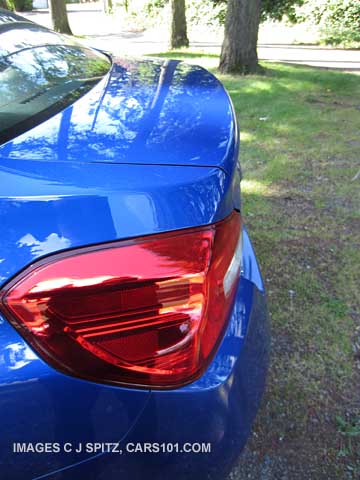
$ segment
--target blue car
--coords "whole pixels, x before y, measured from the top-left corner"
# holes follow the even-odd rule
[[[238,130],[232,104],[222,84],[207,70],[173,60],[116,58],[86,47],[3,9],[0,13],[0,479],[106,480],[116,479],[224,479],[246,442],[262,396],[268,364],[269,334],[264,287],[256,257],[241,216]]]

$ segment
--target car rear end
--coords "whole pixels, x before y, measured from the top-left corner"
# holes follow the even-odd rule
[[[144,478],[151,474],[154,478],[223,478],[247,440],[263,392],[268,360],[269,335],[264,288],[254,251],[242,219],[239,191],[240,176],[237,161],[239,141],[234,113],[229,98],[221,85],[209,72],[175,62],[117,60],[107,68],[98,54],[79,51],[46,31],[48,46],[34,45],[38,60],[45,70],[48,57],[58,56],[48,85],[27,97],[28,118],[24,118],[23,99],[12,108],[18,118],[7,118],[8,105],[3,108],[4,135],[0,149],[0,345],[1,458],[0,471],[2,478],[114,479],[119,477]],[[88,58],[99,76],[82,77],[80,86],[73,69],[76,55],[87,65]],[[7,82],[22,62],[7,52],[5,67]],[[66,88],[58,79],[66,69],[74,74]],[[22,24],[28,39],[33,39],[37,27]],[[47,103],[55,88],[59,98],[49,111]],[[81,90],[79,95],[69,99],[70,89]]]

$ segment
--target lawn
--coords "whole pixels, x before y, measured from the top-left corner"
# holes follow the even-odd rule
[[[360,214],[359,176],[360,162],[360,76],[351,75],[312,68],[266,63],[267,75],[250,77],[220,76],[231,96],[241,125],[241,160],[244,176],[242,184],[243,212],[260,260],[267,289],[272,325],[272,360],[267,392],[254,429],[254,434],[237,467],[231,475],[233,479],[360,479],[360,320],[359,316]],[[181,51],[161,54],[166,57],[182,58],[215,70],[217,57]]]

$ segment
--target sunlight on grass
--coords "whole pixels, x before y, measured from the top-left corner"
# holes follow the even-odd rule
[[[339,434],[335,419],[350,412],[353,418],[359,418],[358,389],[354,374],[355,368],[360,368],[360,361],[355,362],[353,340],[356,330],[356,313],[360,308],[358,283],[360,230],[358,226],[360,198],[359,180],[352,181],[359,169],[360,85],[359,76],[299,66],[264,63],[267,75],[243,77],[219,75],[233,101],[241,129],[242,199],[243,215],[258,253],[266,284],[273,327],[273,353],[268,395],[269,401],[257,423],[258,436],[253,440],[255,450],[272,451],[278,443],[278,432],[282,432],[285,445],[302,454],[320,470],[326,465],[336,478],[356,479],[352,476],[344,476],[344,471],[360,472],[360,447],[342,453],[342,464],[338,460]],[[216,75],[217,57],[184,51],[165,53],[166,58],[180,58],[210,68]],[[313,414],[317,420],[315,426],[310,422]],[[291,433],[296,427],[296,435]]]
[[[264,92],[271,92],[273,87],[271,80],[267,81],[263,79],[264,80],[253,80],[250,85],[248,85],[243,89],[243,93],[250,93],[257,92],[255,93]],[[235,90],[234,93],[236,92]]]
[[[241,142],[251,142],[255,140],[255,135],[252,133],[248,131],[241,130],[240,134]]]
[[[242,181],[241,185],[242,191],[244,194],[253,195],[259,195],[268,196],[273,194],[273,192],[269,187],[269,186],[262,182],[254,180],[250,180],[246,179]]]

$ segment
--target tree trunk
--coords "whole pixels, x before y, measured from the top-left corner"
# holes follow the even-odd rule
[[[108,14],[112,13],[113,8],[113,4],[112,0],[103,0],[103,6],[104,12]],[[127,9],[127,4],[126,7]]]
[[[186,11],[185,0],[171,0],[171,12],[172,16],[171,27],[171,38],[170,45],[172,49],[176,48],[185,47],[189,47],[189,42],[187,32]]]
[[[0,0],[0,8],[8,9],[7,1],[5,0]]]
[[[52,22],[52,26],[54,30],[58,32],[67,34],[72,35],[72,31],[71,31],[68,19],[65,0],[49,0],[49,8]]]
[[[225,28],[225,34],[221,54],[219,68],[222,73],[236,73],[243,74],[258,73],[262,70],[258,63],[257,46],[259,28],[261,12],[261,0],[228,0],[228,7]]]

